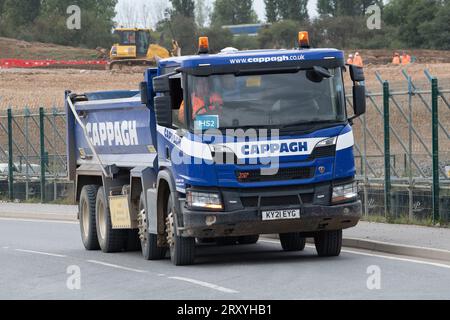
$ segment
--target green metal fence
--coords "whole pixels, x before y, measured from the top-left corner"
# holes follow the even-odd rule
[[[363,201],[365,217],[374,216],[395,220],[423,221],[435,224],[443,222],[448,223],[450,215],[450,182],[446,168],[450,163],[450,79],[436,79],[428,71],[424,72],[422,79],[413,79],[405,69],[402,73],[403,81],[386,81],[379,73],[375,74],[379,85],[367,87],[367,114],[354,122],[356,163],[361,196]],[[72,196],[73,188],[66,178],[66,165],[65,116],[62,108],[30,108],[20,109],[14,107],[0,112],[0,198],[19,199],[23,200],[36,198],[41,201],[51,201]],[[348,96],[348,103],[350,111],[352,103],[352,97]]]
[[[22,109],[12,108],[5,110],[4,114],[0,114],[0,197],[12,200],[30,200],[35,199],[42,202],[53,201],[68,197],[70,186],[66,180],[67,173],[66,166],[66,149],[65,134],[66,128],[65,115],[61,108],[49,108],[51,109],[37,108],[26,108]]]
[[[379,83],[379,88],[368,88],[367,99],[368,107],[367,114],[355,122],[355,153],[357,157],[358,175],[366,216],[377,215],[393,220],[398,219],[404,221],[425,221],[431,224],[448,223],[450,214],[450,181],[445,167],[450,165],[450,106],[449,102],[450,92],[450,79],[443,79],[442,83],[425,70],[423,80],[413,80],[406,70],[402,70],[403,82],[391,82],[383,79],[379,73],[375,74]],[[352,104],[352,99],[348,96],[348,103]]]

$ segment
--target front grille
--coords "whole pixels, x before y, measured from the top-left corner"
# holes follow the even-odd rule
[[[315,160],[315,159],[331,157],[335,157],[336,153],[336,147],[337,146],[333,145],[331,146],[316,148],[311,155],[309,159],[310,160]]]
[[[242,197],[241,200],[243,206],[246,207],[257,207],[258,205],[258,203],[259,197]]]
[[[270,197],[261,197],[261,207],[284,206],[289,206],[300,205],[300,201],[298,195],[290,195],[292,196]],[[258,206],[259,197],[255,196],[250,197],[241,197],[241,201],[243,206],[247,208],[254,208]],[[301,194],[301,199],[303,204],[312,204],[314,199],[314,193],[309,194]]]
[[[261,198],[261,205],[262,207],[281,206],[286,205],[284,206],[296,205],[300,205],[300,201],[298,196],[284,196],[280,197],[265,197]]]
[[[297,180],[310,179],[314,177],[315,167],[297,167],[295,168],[280,168],[276,174],[272,175],[263,175],[261,170],[236,171],[236,177],[238,181],[242,183],[263,182],[276,181]]]

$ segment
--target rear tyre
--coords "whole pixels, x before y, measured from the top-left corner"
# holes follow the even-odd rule
[[[303,251],[305,249],[306,243],[306,239],[302,237],[301,237],[300,233],[288,233],[286,234],[280,234],[279,236],[281,245],[284,251],[289,252]]]
[[[239,244],[243,245],[247,245],[256,244],[259,240],[260,235],[253,235],[249,236],[242,236],[238,238],[238,240]]]
[[[100,248],[97,236],[96,219],[95,208],[96,210],[96,199],[99,186],[95,185],[87,185],[82,188],[80,197],[79,206],[79,215],[81,236],[84,247],[88,250],[99,250]]]
[[[121,251],[126,248],[127,241],[128,235],[128,230],[114,230],[112,227],[111,217],[103,186],[98,189],[96,204],[96,221],[98,240],[101,250],[106,253],[110,253],[117,252]]]
[[[167,202],[166,213],[166,219],[167,241],[169,245],[170,249],[170,254],[172,263],[177,266],[183,266],[190,265],[194,264],[195,258],[195,238],[189,238],[178,236],[177,233],[175,219],[176,210],[174,204],[172,200],[172,197],[169,193],[169,198]]]
[[[139,216],[138,220],[139,222],[139,235],[141,250],[144,259],[149,260],[161,260],[165,258],[167,248],[158,247],[157,242],[157,235],[148,233],[148,215],[145,209],[144,199],[144,195],[141,194],[139,206]]]
[[[340,255],[342,246],[342,230],[335,231],[322,231],[317,234],[314,239],[317,252],[320,257],[335,257]]]

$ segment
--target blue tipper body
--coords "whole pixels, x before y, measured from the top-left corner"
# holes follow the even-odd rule
[[[246,235],[253,233],[276,233],[294,231],[296,223],[261,222],[262,198],[273,198],[274,208],[284,209],[291,207],[290,203],[282,204],[292,195],[306,195],[302,200],[302,214],[306,215],[299,231],[310,232],[330,228],[347,228],[356,225],[359,219],[361,207],[357,202],[350,205],[332,205],[330,200],[333,187],[341,182],[353,181],[355,175],[354,144],[352,127],[347,121],[311,132],[300,134],[283,134],[276,140],[259,141],[248,139],[245,143],[231,142],[230,147],[245,164],[216,164],[209,145],[214,144],[214,137],[200,137],[193,132],[181,134],[177,129],[157,125],[154,102],[153,78],[178,71],[193,70],[200,72],[204,69],[212,70],[233,66],[250,66],[255,69],[263,69],[266,64],[274,65],[287,63],[296,64],[300,67],[310,62],[327,64],[332,61],[344,68],[344,56],[342,51],[331,49],[309,49],[305,50],[270,50],[242,51],[226,54],[175,57],[159,61],[157,68],[146,70],[144,80],[147,86],[148,100],[144,105],[139,97],[129,93],[117,94],[105,100],[89,99],[75,103],[76,110],[84,124],[89,138],[97,153],[101,163],[97,160],[87,142],[84,130],[77,124],[72,113],[68,109],[68,155],[69,171],[74,179],[84,169],[100,165],[130,172],[132,182],[134,176],[149,179],[143,183],[147,206],[152,215],[149,219],[149,232],[161,234],[157,214],[158,189],[161,177],[167,178],[171,193],[176,195],[178,213],[177,222],[183,236],[219,236],[227,234]],[[190,189],[219,191],[226,207],[222,213],[200,212],[186,208],[186,194]],[[278,155],[280,178],[273,178],[245,181],[249,173],[267,169],[267,165],[260,163],[263,157],[270,157],[271,152]],[[314,156],[315,147],[321,140],[337,137],[334,152],[320,156]],[[198,124],[203,129],[219,127],[218,119],[205,116]],[[312,171],[299,179],[283,178],[283,174],[302,169]],[[207,216],[216,218],[217,226],[204,224]],[[186,160],[180,163],[168,155],[178,154]],[[249,223],[258,227],[253,230]]]

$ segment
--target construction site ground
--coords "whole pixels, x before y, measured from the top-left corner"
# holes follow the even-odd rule
[[[0,69],[0,109],[5,109],[9,107],[15,109],[27,107],[31,108],[42,107],[62,107],[65,90],[71,90],[78,93],[122,89],[137,90],[142,79],[145,68],[139,67],[134,67],[123,71],[115,70],[86,70],[64,69]],[[450,63],[429,63],[425,64],[413,64],[408,67],[388,65],[368,65],[365,70],[367,80],[366,85],[370,92],[381,92],[381,86],[374,73],[378,71],[383,79],[389,80],[393,89],[407,88],[407,84],[401,70],[406,69],[414,81],[426,86],[428,81],[423,70],[429,70],[431,74],[439,78],[442,85],[450,88]],[[347,84],[351,83],[347,78]]]

